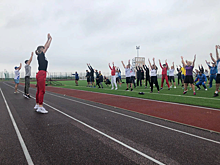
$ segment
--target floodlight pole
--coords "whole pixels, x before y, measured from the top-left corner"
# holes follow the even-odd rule
[[[137,53],[137,57],[139,57],[139,52],[140,46],[136,46]]]

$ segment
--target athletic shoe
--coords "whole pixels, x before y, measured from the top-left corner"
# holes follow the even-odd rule
[[[202,88],[197,88],[197,90],[200,90]]]
[[[38,109],[39,105],[36,104],[34,108],[36,111]]]
[[[133,91],[132,87],[131,90],[132,91]]]
[[[207,88],[204,90],[207,91]]]
[[[111,88],[112,91],[114,88]]]
[[[186,94],[188,92],[184,91],[183,94]]]
[[[176,88],[176,86],[173,87]]]
[[[28,96],[28,98],[31,98],[30,94],[26,96]]]
[[[220,95],[218,93],[214,93],[214,96],[212,97],[216,97]]]
[[[149,92],[152,93],[152,91]]]
[[[13,92],[16,94],[18,92]]]
[[[38,107],[38,110],[37,108],[36,112],[44,114],[48,113],[48,111],[46,111],[44,107]]]
[[[170,90],[170,88],[167,89]]]
[[[164,89],[162,88],[161,86],[160,90]]]
[[[172,85],[169,87],[172,88]]]
[[[129,91],[128,87],[127,89],[126,87],[126,91]]]
[[[22,95],[26,98],[30,98],[25,94]]]
[[[195,95],[196,95],[196,92],[192,93]]]
[[[160,92],[161,91],[158,91],[158,95]]]
[[[147,86],[144,87],[147,88]]]
[[[116,91],[118,88],[115,88]]]

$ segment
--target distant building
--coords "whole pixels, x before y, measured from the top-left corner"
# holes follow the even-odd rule
[[[136,57],[132,59],[132,67],[135,67],[139,65],[141,66],[145,65],[145,57]]]

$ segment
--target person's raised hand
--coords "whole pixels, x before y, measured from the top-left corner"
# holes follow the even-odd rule
[[[181,56],[181,59],[183,59],[183,56]]]
[[[32,51],[31,56],[33,56],[33,52]]]
[[[196,59],[196,53],[194,56],[194,59]]]
[[[216,47],[216,49],[220,48],[217,46],[219,45],[214,46]]]
[[[212,57],[212,53],[210,53],[211,58]]]

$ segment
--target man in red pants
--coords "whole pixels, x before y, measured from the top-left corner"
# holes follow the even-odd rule
[[[164,63],[162,67],[161,63],[160,59],[159,58],[159,63],[161,68],[162,68],[162,74],[161,85],[161,89],[163,89],[163,87],[164,79],[165,79],[168,86],[168,90],[170,90],[170,88],[168,80],[167,73],[168,67],[167,60],[165,60],[165,65]]]

